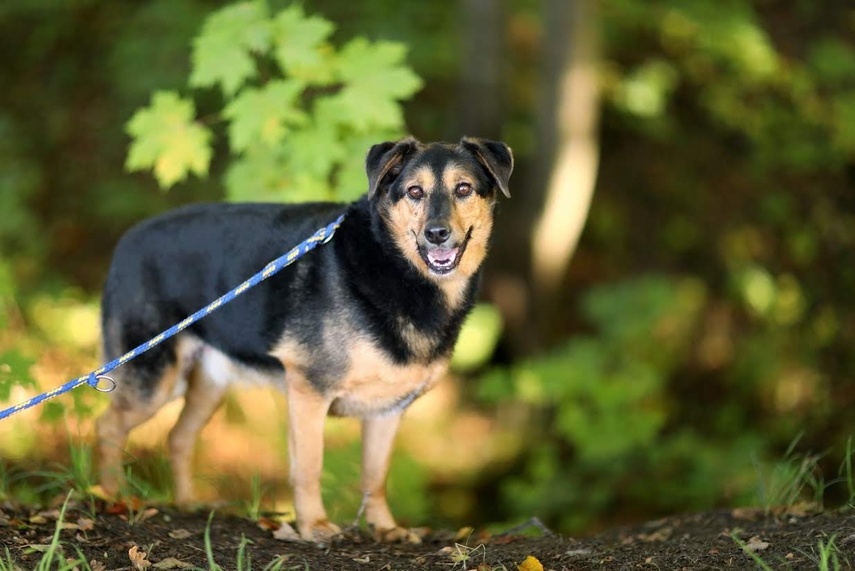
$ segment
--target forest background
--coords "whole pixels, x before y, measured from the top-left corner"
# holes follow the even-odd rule
[[[575,533],[618,522],[725,506],[849,498],[835,484],[852,450],[851,408],[855,405],[855,128],[855,10],[846,1],[732,0],[449,0],[422,2],[307,0],[298,9],[283,2],[234,5],[202,0],[155,0],[147,2],[5,0],[0,11],[0,396],[11,404],[91,370],[99,364],[98,302],[112,248],[124,230],[145,217],[195,201],[349,199],[366,189],[359,166],[370,143],[409,132],[424,140],[456,140],[464,134],[505,140],[516,152],[510,200],[502,201],[480,304],[461,341],[452,376],[412,408],[401,432],[391,477],[392,503],[405,523],[443,525],[505,524],[534,516],[563,531]],[[203,497],[241,502],[256,485],[268,510],[289,509],[283,402],[262,388],[234,392],[203,435],[196,462]],[[92,422],[105,397],[84,389],[0,423],[0,495],[34,499],[56,492],[56,479],[38,477],[47,470],[60,471],[92,441]],[[341,420],[329,422],[325,490],[335,519],[350,519],[359,505],[357,424]],[[162,444],[174,407],[135,433],[129,457],[133,480],[142,492],[169,495]],[[166,148],[129,149],[164,132],[156,119],[171,112],[192,140],[173,163],[160,161]],[[280,15],[309,57],[296,65],[271,42],[250,33],[262,19]],[[277,76],[305,80],[297,90],[275,83]]]

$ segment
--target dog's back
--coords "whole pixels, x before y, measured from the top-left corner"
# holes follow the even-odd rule
[[[129,231],[117,246],[105,285],[102,303],[102,327],[105,358],[113,359],[153,337],[212,301],[300,242],[320,226],[324,226],[344,210],[344,205],[324,203],[285,206],[272,204],[217,204],[191,205],[143,222]],[[264,323],[284,309],[282,301],[290,301],[293,306],[304,289],[308,260],[284,271],[270,281],[250,290],[188,329],[184,337],[197,337],[246,364],[281,370],[281,364],[267,353],[275,341],[275,332]],[[125,377],[149,393],[166,366],[177,361],[175,353],[180,336],[152,349],[125,366],[134,373]],[[276,299],[283,296],[269,293],[271,288],[281,290],[285,282],[293,292],[288,300]]]

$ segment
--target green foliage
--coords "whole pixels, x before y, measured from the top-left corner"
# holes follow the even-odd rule
[[[708,293],[697,280],[649,276],[591,289],[581,300],[582,311],[591,322],[595,335],[576,337],[549,354],[488,375],[480,385],[481,396],[489,400],[526,402],[530,410],[517,428],[523,431],[522,441],[539,442],[521,451],[522,473],[504,484],[504,497],[509,513],[516,517],[532,513],[557,521],[562,530],[581,529],[597,516],[622,503],[645,504],[657,512],[677,504],[702,510],[719,502],[744,500],[746,496],[732,497],[734,489],[745,491],[750,469],[749,450],[759,442],[746,434],[730,442],[721,435],[704,434],[676,425],[669,380],[691,352],[690,340]]]
[[[373,42],[357,37],[337,50],[328,40],[335,28],[332,23],[317,16],[309,16],[296,4],[271,15],[263,1],[252,1],[230,5],[210,15],[193,44],[193,70],[188,81],[191,87],[220,89],[223,96],[222,118],[228,122],[227,141],[234,156],[225,178],[228,197],[235,200],[284,199],[290,200],[351,199],[363,192],[361,162],[370,143],[399,135],[404,123],[400,103],[421,88],[421,80],[403,63],[407,52],[403,45],[389,42]],[[172,92],[156,93],[149,107],[138,110],[127,126],[133,139],[126,165],[129,170],[154,169],[154,176],[165,189],[193,174],[204,177],[208,172],[214,144],[208,129],[196,118],[192,102]],[[358,157],[358,176],[353,157]]]

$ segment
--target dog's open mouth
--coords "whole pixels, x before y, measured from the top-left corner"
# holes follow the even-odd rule
[[[429,267],[435,272],[444,273],[456,267],[460,248],[437,248],[431,251],[426,252],[425,258]]]
[[[472,231],[471,227],[465,237],[462,243],[455,247],[449,247],[444,245],[427,248],[418,245],[418,250],[424,262],[433,273],[441,275],[445,275],[452,272],[456,269],[468,243]]]

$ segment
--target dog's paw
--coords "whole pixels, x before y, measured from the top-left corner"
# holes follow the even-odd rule
[[[341,529],[336,525],[325,519],[306,523],[298,523],[298,528],[301,538],[305,540],[320,543],[327,542],[335,536],[341,533]]]
[[[396,526],[396,527],[385,529],[373,528],[372,535],[376,541],[387,543],[403,543],[418,544],[422,543],[422,539],[427,535],[427,530],[423,528],[407,528]]]

